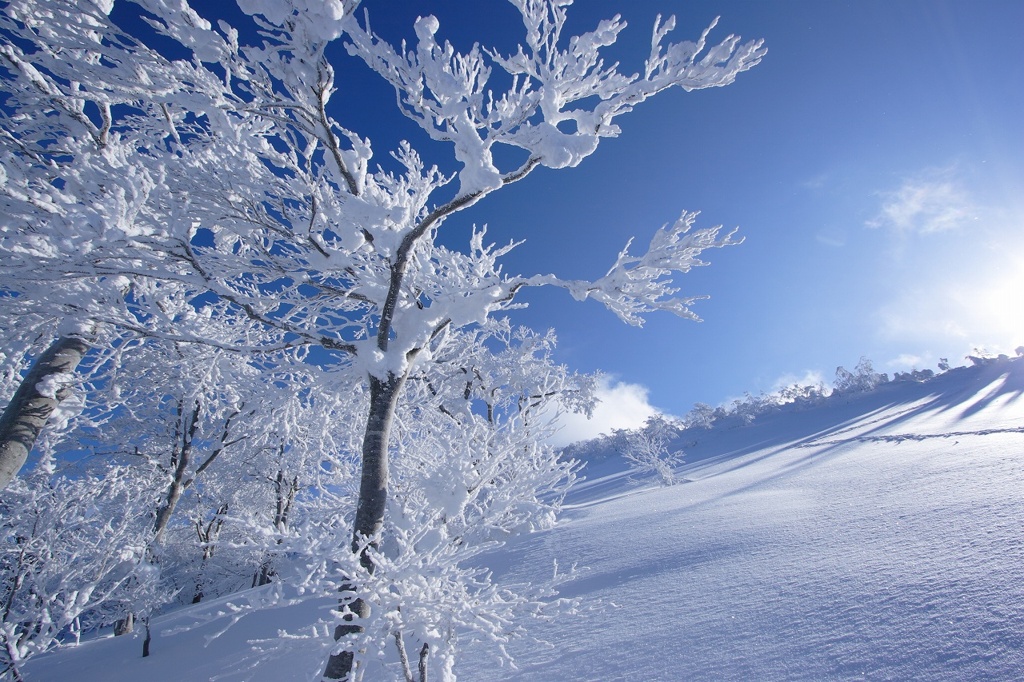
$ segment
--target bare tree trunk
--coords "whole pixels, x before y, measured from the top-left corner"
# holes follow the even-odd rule
[[[187,469],[192,457],[192,445],[199,423],[201,404],[197,399],[188,419],[189,423],[185,425],[184,406],[179,400],[177,411],[178,422],[176,428],[175,443],[170,462],[174,472],[166,494],[165,502],[157,509],[152,539],[147,549],[145,561],[152,565],[156,563],[155,550],[162,542],[162,538],[186,484]],[[130,634],[134,629],[135,614],[129,613],[115,624],[115,636]],[[149,644],[148,639],[144,644],[144,651],[148,651]]]
[[[418,668],[420,676],[419,682],[428,682],[428,676],[427,659],[429,652],[429,645],[425,642],[420,651]]]
[[[50,376],[68,376],[73,373],[89,348],[87,343],[79,338],[65,336],[58,339],[36,360],[0,418],[0,490],[4,490],[22,468],[39,434],[58,405],[70,393],[68,388],[58,388],[52,396],[44,395],[38,390],[38,385]]]
[[[359,552],[361,564],[372,574],[374,568],[372,560],[363,547],[367,541],[370,547],[376,548],[383,525],[387,501],[389,478],[389,463],[388,442],[399,395],[404,384],[404,377],[389,376],[386,381],[370,376],[370,407],[362,447],[362,467],[359,498],[354,522],[352,548],[354,552]]]
[[[387,501],[389,476],[388,455],[388,441],[398,399],[404,383],[404,376],[389,375],[387,381],[370,376],[370,400],[369,413],[363,440],[361,481],[353,533],[352,550],[360,555],[360,563],[372,574],[375,566],[367,549],[376,547],[383,524]],[[334,634],[336,641],[345,636],[362,632],[362,627],[350,622],[369,616],[369,606],[362,599],[353,596],[357,586],[344,585],[341,589],[343,593],[340,606],[352,613],[344,618],[350,623],[338,624]],[[348,651],[330,656],[323,677],[330,680],[349,680],[351,675],[354,659],[353,652]]]
[[[200,603],[204,596],[204,585],[206,569],[208,561],[213,558],[216,550],[216,543],[224,522],[224,515],[228,513],[229,505],[225,502],[217,510],[213,519],[204,527],[199,519],[196,523],[197,536],[202,544],[202,558],[196,581],[192,604]]]
[[[276,507],[274,521],[274,527],[279,536],[276,542],[277,546],[283,543],[281,535],[287,530],[291,507],[298,491],[298,476],[293,476],[289,482],[284,469],[279,469],[275,482]],[[258,568],[253,581],[253,587],[263,586],[270,583],[275,573],[273,566],[273,553],[267,552]],[[284,449],[282,445],[282,457]]]
[[[188,484],[187,473],[193,452],[192,446],[199,424],[202,406],[197,398],[186,425],[183,414],[183,404],[179,402],[178,407],[178,424],[176,428],[176,441],[180,438],[180,443],[176,442],[171,456],[171,467],[173,467],[173,476],[168,488],[164,504],[157,511],[152,546],[160,545],[165,531],[181,496]]]
[[[125,617],[121,619],[115,624],[114,631],[115,636],[120,636],[132,633],[134,629],[134,622],[135,618],[133,613],[128,613]]]
[[[148,616],[147,616],[144,623],[145,627],[145,636],[143,644],[142,655],[143,658],[150,656],[150,647],[152,639],[152,635]]]
[[[404,642],[403,636],[401,632],[396,630],[393,634],[399,654],[399,657],[403,672],[406,682],[415,682],[411,669],[410,664]]]

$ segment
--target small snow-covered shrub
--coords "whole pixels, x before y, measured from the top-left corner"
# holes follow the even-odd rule
[[[626,446],[621,453],[633,470],[639,473],[655,473],[662,485],[672,485],[677,482],[674,469],[684,463],[682,451],[671,451],[668,446],[678,431],[661,417],[650,417],[643,429],[629,433],[626,438]]]
[[[983,348],[975,348],[973,354],[965,356],[972,366],[979,366],[1010,363],[1011,359],[1006,353],[996,354]],[[1024,346],[1020,346],[1015,351],[1017,357],[1021,356]]]
[[[834,388],[837,393],[857,393],[871,391],[883,384],[888,383],[889,379],[885,373],[876,373],[873,369],[872,363],[868,358],[862,357],[855,368],[853,373],[841,366],[837,367]]]
[[[915,370],[908,372],[896,373],[893,378],[893,382],[922,382],[930,380],[934,377],[934,371],[926,369],[927,370]]]
[[[684,424],[686,428],[710,429],[713,425],[716,418],[716,410],[707,404],[698,402],[683,419]]]
[[[820,403],[827,398],[830,392],[822,382],[811,384],[803,384],[795,383],[780,390],[773,395],[777,396],[777,401],[780,406],[792,404],[801,407],[809,407]]]
[[[829,392],[822,383],[804,384],[796,383],[770,393],[744,394],[744,398],[734,400],[730,405],[713,408],[703,403],[696,403],[689,413],[681,419],[682,429],[700,429],[704,430],[730,423],[735,426],[749,425],[762,416],[773,413],[792,405],[802,408],[818,404],[829,396]]]

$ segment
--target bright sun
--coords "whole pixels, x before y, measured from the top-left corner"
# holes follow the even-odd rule
[[[949,349],[957,347],[965,351],[977,347],[989,352],[1013,353],[1014,349],[1024,344],[1024,241],[1019,236],[1024,230],[1004,229],[988,233],[987,244],[980,239],[967,239],[941,253],[919,254],[913,261],[905,262],[902,272],[893,279],[894,296],[879,309],[882,336],[901,345],[921,344]]]
[[[991,284],[978,292],[977,301],[977,321],[979,325],[989,329],[1007,344],[1024,344],[1024,255],[1018,254],[1008,259],[1009,263],[991,278]]]

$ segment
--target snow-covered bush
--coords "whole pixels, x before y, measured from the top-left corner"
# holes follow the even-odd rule
[[[830,393],[821,382],[812,384],[793,384],[773,392],[756,394],[746,393],[742,399],[735,399],[732,403],[715,408],[703,403],[698,403],[680,420],[685,429],[708,429],[724,423],[731,423],[737,426],[752,424],[756,419],[788,407],[799,409],[811,407],[826,399]]]
[[[935,375],[934,371],[929,369],[921,370],[915,370],[917,369],[907,372],[898,372],[894,374],[893,381],[896,382],[923,382],[932,379]]]
[[[983,348],[974,348],[972,354],[965,357],[974,366],[976,366],[1007,363],[1011,361],[1010,356],[1004,353],[997,354],[989,351]],[[1024,356],[1024,346],[1020,346],[1015,351],[1014,360]]]
[[[713,426],[717,411],[707,404],[698,402],[694,406],[683,418],[684,428],[709,429]]]
[[[776,394],[778,405],[792,405],[798,409],[810,407],[820,404],[830,395],[831,391],[821,382],[805,384],[794,383],[779,390]]]
[[[628,433],[626,437],[626,446],[621,453],[636,473],[654,473],[662,485],[672,485],[677,482],[675,469],[684,463],[684,454],[680,451],[671,451],[670,446],[679,433],[675,426],[658,415],[649,418],[643,428]]]
[[[873,390],[890,380],[885,373],[875,373],[871,361],[865,357],[862,357],[852,373],[841,366],[837,367],[835,380],[833,386],[835,391],[842,394],[865,392]]]

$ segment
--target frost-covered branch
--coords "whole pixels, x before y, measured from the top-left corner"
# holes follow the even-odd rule
[[[552,274],[521,279],[519,283],[529,286],[552,285],[567,289],[576,300],[581,301],[591,298],[600,302],[626,323],[641,327],[646,314],[659,310],[697,321],[701,319],[689,308],[693,303],[707,296],[699,296],[679,298],[674,296],[680,290],[672,285],[672,274],[686,274],[691,268],[708,265],[698,257],[704,250],[742,243],[742,238],[736,240],[734,230],[719,238],[722,226],[690,231],[699,213],[686,211],[674,224],[662,226],[654,235],[646,252],[638,256],[630,255],[628,243],[606,275],[594,281],[562,280]]]
[[[460,165],[460,196],[499,188],[502,175],[493,163],[492,149],[496,143],[523,148],[543,165],[554,168],[574,166],[595,151],[600,138],[619,135],[614,119],[659,92],[675,85],[688,90],[727,85],[740,73],[757,64],[766,53],[761,40],[741,44],[737,36],[729,36],[719,45],[707,48],[707,38],[717,19],[695,41],[662,45],[665,36],[676,26],[674,17],[655,23],[651,51],[642,74],[623,75],[617,65],[605,66],[599,51],[613,44],[626,25],[618,17],[601,22],[595,30],[570,39],[566,50],[560,46],[569,3],[546,0],[511,0],[521,14],[527,31],[527,44],[509,57],[476,45],[467,53],[459,53],[449,42],[439,43],[436,37],[441,25],[434,16],[420,17],[415,26],[417,42],[413,50],[403,42],[398,50],[371,33],[368,17],[363,26],[353,21],[349,29],[349,49],[394,86],[401,111],[437,141],[449,142]],[[492,69],[486,58],[512,76],[512,86],[495,96],[489,83]]]

